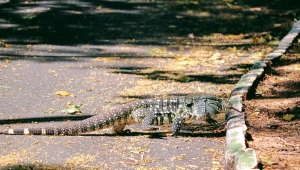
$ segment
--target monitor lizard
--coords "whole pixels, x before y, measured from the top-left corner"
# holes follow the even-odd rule
[[[125,126],[138,122],[142,122],[142,129],[147,130],[154,130],[159,127],[153,124],[161,125],[165,122],[172,123],[172,135],[175,137],[180,130],[182,123],[190,119],[199,119],[204,117],[208,121],[210,120],[212,115],[219,113],[220,111],[224,111],[232,107],[230,103],[213,95],[205,94],[198,94],[200,95],[177,96],[165,98],[157,98],[145,99],[136,101],[122,105],[111,110],[91,117],[90,118],[75,122],[69,122],[65,124],[57,126],[36,128],[12,128],[4,130],[0,130],[0,134],[15,135],[75,135],[79,133],[94,131],[106,128],[113,127],[113,131],[116,133],[121,133],[128,132],[128,130],[124,130]],[[166,121],[157,121],[157,118],[166,119]]]

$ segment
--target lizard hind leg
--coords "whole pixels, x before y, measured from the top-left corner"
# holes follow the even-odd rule
[[[124,129],[126,125],[124,124],[120,124],[122,125],[114,125],[113,128],[113,132],[116,134],[129,134],[132,132],[128,129],[124,130]]]
[[[134,110],[132,114],[136,122],[142,122],[141,127],[141,129],[147,131],[151,131],[158,130],[159,128],[158,126],[154,126],[153,123],[157,118],[156,114],[154,113],[153,109],[149,108],[140,108],[135,110]]]
[[[142,123],[141,128],[146,131],[152,131],[161,129],[158,127],[160,126],[154,126],[153,124],[154,120],[158,119],[157,118],[156,114],[152,113],[147,113],[143,120],[142,119]]]

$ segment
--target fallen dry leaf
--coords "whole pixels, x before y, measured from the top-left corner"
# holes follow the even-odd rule
[[[269,157],[264,157],[260,156],[261,161],[266,163],[270,165],[273,165],[277,163],[275,162]]]
[[[248,115],[248,118],[253,118],[257,117],[260,113],[261,112],[258,111],[254,112]]]
[[[184,159],[186,155],[187,154],[181,154],[180,156],[176,156],[171,159],[172,161],[177,160],[184,160]]]
[[[240,33],[242,34],[236,35],[229,35],[228,38],[234,40],[239,40],[244,38],[245,37],[244,34]]]
[[[291,121],[291,119],[295,116],[292,114],[285,114],[283,117],[283,119],[287,121]]]
[[[300,69],[300,64],[296,64],[294,67],[295,70],[299,71]]]
[[[56,91],[55,94],[63,96],[70,96],[72,94],[70,92],[64,91]]]
[[[243,6],[237,5],[233,5],[229,3],[226,3],[227,6],[231,9],[243,9]]]
[[[221,59],[219,58],[223,55],[222,54],[218,52],[214,54],[208,59],[212,60],[216,60]]]
[[[62,113],[73,114],[80,114],[82,113],[80,109],[80,108],[83,104],[74,105],[74,104],[73,102],[69,102],[67,107],[63,110],[61,110]]]
[[[235,52],[237,51],[237,49],[234,45],[234,47],[229,47],[228,50]]]
[[[250,11],[261,11],[261,8],[260,7],[256,7],[254,8],[250,8]]]
[[[191,33],[187,36],[190,38],[194,39],[195,38],[193,33]]]
[[[178,19],[180,19],[184,18],[184,16],[176,15],[175,17]]]

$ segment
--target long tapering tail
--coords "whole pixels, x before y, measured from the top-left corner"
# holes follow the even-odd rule
[[[84,120],[75,122],[69,122],[59,126],[36,128],[12,128],[4,130],[0,130],[0,134],[17,135],[75,135],[79,133],[81,133],[98,130],[111,127],[113,126],[121,129],[125,127],[126,124],[131,124],[135,121],[129,116],[130,111],[126,108],[121,108],[118,109],[123,109],[122,111],[117,109],[107,112],[103,114],[94,116]],[[121,114],[115,114],[117,113],[123,113]]]

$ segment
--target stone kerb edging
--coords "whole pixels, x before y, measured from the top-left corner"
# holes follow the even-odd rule
[[[238,112],[232,109],[226,116],[227,126],[226,136],[225,153],[225,169],[232,170],[232,169],[241,170],[246,170],[253,169],[257,168],[257,159],[256,154],[254,149],[248,148],[246,146],[245,136],[247,128],[245,122],[245,115]],[[270,68],[274,59],[277,59],[285,53],[287,49],[291,46],[293,41],[298,35],[300,31],[300,21],[297,21],[293,26],[291,30],[280,42],[275,50],[264,57],[263,59],[258,61],[253,65],[248,73],[244,74],[233,89],[230,96],[231,96],[229,100],[236,109],[243,111],[244,107],[242,103],[250,94],[253,95],[256,87],[259,81],[263,78],[266,68]]]

